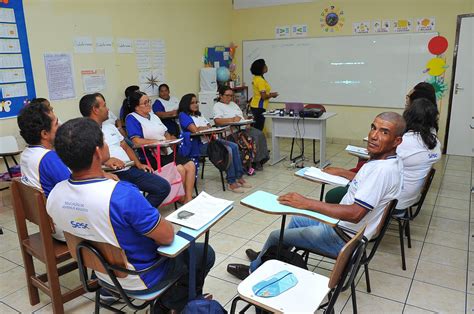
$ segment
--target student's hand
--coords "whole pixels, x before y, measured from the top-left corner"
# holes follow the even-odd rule
[[[279,197],[278,198],[279,203],[285,205],[286,205],[297,208],[303,209],[307,209],[309,208],[309,204],[311,200],[298,193],[294,192],[292,192],[286,194]]]
[[[177,114],[177,110],[174,110],[170,111],[172,115],[176,116]]]
[[[145,164],[139,163],[141,164],[136,165],[137,168],[146,172],[153,173],[153,169],[149,166]]]
[[[237,116],[235,116],[232,120],[232,122],[239,122],[241,119],[241,117]]]
[[[112,173],[104,172],[104,177],[107,177],[105,178],[110,179],[116,181],[120,181],[120,180],[116,175]]]
[[[275,98],[279,96],[279,93],[277,92],[270,92],[270,94],[269,94],[271,98]]]
[[[332,175],[341,176],[341,170],[345,170],[344,169],[336,167],[327,167],[323,169],[322,170],[322,171]]]
[[[125,167],[125,163],[123,161],[113,157],[112,157],[103,164],[110,168],[115,170],[119,169],[123,169]]]

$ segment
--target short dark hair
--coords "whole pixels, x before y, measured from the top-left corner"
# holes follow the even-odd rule
[[[125,98],[122,103],[122,106],[120,112],[122,114],[120,117],[120,119],[125,120],[126,116],[130,113],[132,113],[129,110],[129,103],[130,95],[135,92],[138,91],[139,91],[139,86],[135,85],[131,85],[126,88],[124,94],[125,94]]]
[[[169,92],[169,87],[166,83],[162,83],[161,85],[160,83],[158,90],[160,91],[162,87],[166,87],[166,88]]]
[[[34,98],[28,103],[33,104],[42,103],[48,105],[50,104],[48,100],[45,98]]]
[[[395,112],[383,112],[376,116],[385,121],[389,121],[395,125],[395,135],[401,137],[406,131],[406,123],[403,117],[399,114]]]
[[[220,95],[224,95],[227,90],[231,90],[233,89],[228,86],[224,85],[223,85],[221,86],[220,86],[218,90],[219,94]]]
[[[89,118],[76,118],[66,122],[58,128],[55,139],[55,150],[64,163],[73,171],[78,171],[90,168],[96,147],[103,147],[104,143],[102,130],[97,123]]]
[[[97,97],[101,97],[96,93],[94,94],[88,94],[84,96],[80,99],[79,106],[80,111],[83,117],[90,117],[91,114],[94,107],[97,107],[98,105]]]
[[[429,99],[423,98],[417,98],[406,109],[403,113],[403,116],[407,125],[407,131],[412,131],[416,133],[419,133],[424,143],[428,149],[433,149],[437,144],[437,140],[436,136],[432,131],[433,129],[438,130],[438,120],[439,112],[436,105],[432,103]]]
[[[194,97],[196,97],[196,95],[192,93],[190,93],[185,95],[180,99],[178,110],[179,113],[182,112],[189,115],[201,116],[201,114],[199,111],[195,112],[192,112],[190,108],[192,99]]]
[[[20,130],[20,134],[28,145],[37,145],[41,143],[41,132],[44,130],[48,132],[51,131],[52,123],[53,121],[49,115],[51,112],[51,107],[46,103],[42,101],[32,101],[21,110],[17,118],[17,123]]]
[[[253,75],[258,76],[263,76],[264,72],[264,68],[266,64],[264,59],[256,59],[252,64],[250,70]]]
[[[432,102],[434,104],[436,104],[436,93],[434,88],[433,85],[427,82],[421,82],[414,86],[413,91],[409,96],[410,100],[410,102],[412,102],[417,99],[421,98],[425,98]]]
[[[128,103],[127,114],[135,112],[135,108],[139,106],[140,104],[140,100],[144,95],[145,97],[146,93],[140,91],[136,91],[132,93],[131,93],[129,97],[128,98]]]

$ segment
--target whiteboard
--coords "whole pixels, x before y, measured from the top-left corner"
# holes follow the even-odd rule
[[[405,107],[405,95],[417,83],[426,79],[428,75],[424,72],[426,64],[433,57],[428,50],[428,41],[438,33],[413,33],[409,34],[393,34],[284,39],[243,41],[243,72],[244,81],[251,86],[252,78],[250,67],[253,61],[260,58],[264,58],[269,69],[264,77],[279,95],[273,102],[294,102],[377,107],[401,108]]]

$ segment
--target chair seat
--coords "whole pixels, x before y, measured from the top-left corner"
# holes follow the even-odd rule
[[[23,240],[23,244],[28,250],[31,254],[42,261],[46,260],[40,233],[39,232],[28,236],[28,239]],[[71,258],[69,250],[65,242],[61,242],[53,238],[53,244],[54,254],[56,259],[59,263],[67,260]]]
[[[166,286],[158,291],[146,293],[143,291],[137,291],[133,293],[129,292],[126,293],[129,298],[134,299],[147,301],[156,299],[170,287],[175,284],[176,281],[172,281]],[[119,294],[118,290],[113,286],[112,286],[108,283],[102,280],[99,280],[99,285],[106,288],[107,289],[112,291],[117,294]]]
[[[238,289],[239,296],[246,301],[273,312],[290,313],[312,313],[316,311],[330,290],[328,287],[329,278],[303,269],[277,260],[269,260],[263,264],[247,278],[239,284]],[[253,292],[252,287],[261,281],[270,277],[283,270],[291,271],[299,281],[295,286],[275,297],[266,298],[255,296]]]

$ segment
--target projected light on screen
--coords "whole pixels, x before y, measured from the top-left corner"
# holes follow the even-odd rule
[[[357,84],[361,84],[361,81],[349,80],[339,80],[337,81],[333,81],[330,83],[337,84],[352,85]]]
[[[364,62],[331,62],[330,65],[338,66],[349,65],[363,65],[366,63]]]

